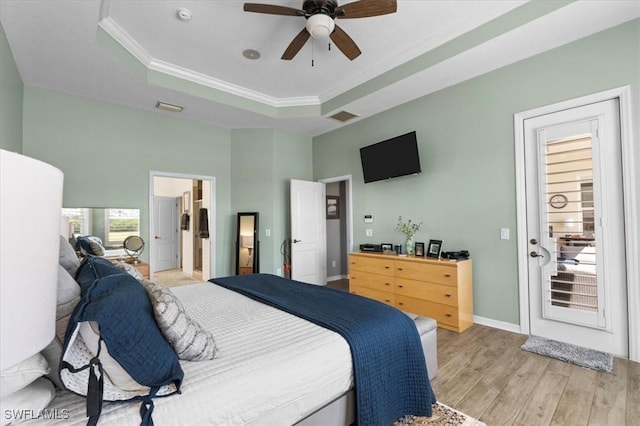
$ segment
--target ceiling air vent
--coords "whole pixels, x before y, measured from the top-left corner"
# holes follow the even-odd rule
[[[345,122],[357,117],[358,117],[358,115],[345,111],[341,111],[329,117],[341,122]]]

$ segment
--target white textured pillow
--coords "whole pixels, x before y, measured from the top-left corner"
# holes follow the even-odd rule
[[[74,277],[76,272],[80,265],[80,262],[77,255],[75,251],[69,242],[61,234],[59,245],[59,264],[63,266],[72,277]]]
[[[55,396],[55,389],[52,383],[48,379],[41,377],[32,382],[28,385],[0,399],[1,415],[0,425],[4,426],[7,425],[21,422],[32,418],[48,406]]]
[[[0,397],[2,398],[28,385],[38,378],[50,372],[47,360],[39,353],[37,353],[14,366],[3,370],[0,374]]]
[[[217,349],[213,335],[188,316],[182,304],[178,299],[168,288],[148,280],[141,281],[148,293],[154,309],[154,316],[163,335],[172,346],[180,359],[193,361],[210,360],[216,356]]]

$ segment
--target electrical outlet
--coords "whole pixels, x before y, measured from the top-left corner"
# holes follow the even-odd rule
[[[335,268],[336,266],[336,262],[334,259],[332,262],[332,267]]]
[[[280,275],[282,275],[282,271],[281,268],[277,268],[276,271],[276,275],[282,276]]]
[[[368,237],[372,237],[373,235],[373,229],[369,228],[367,228],[365,232],[365,235]]]
[[[266,229],[265,231],[265,235],[266,237],[270,237],[271,235],[271,231],[270,229]]]

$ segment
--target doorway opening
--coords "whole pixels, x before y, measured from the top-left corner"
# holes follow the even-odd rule
[[[344,290],[348,290],[348,253],[352,251],[352,212],[351,175],[337,177],[319,180],[325,184],[327,201],[326,208],[326,256],[327,286]]]
[[[204,281],[212,277],[215,271],[215,199],[215,177],[158,172],[150,172],[150,255],[151,279],[166,286],[174,286]]]

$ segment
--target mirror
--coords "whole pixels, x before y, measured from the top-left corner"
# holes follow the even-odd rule
[[[125,255],[123,244],[124,240],[130,236],[140,236],[140,209],[118,208],[62,208],[62,216],[68,217],[69,223],[69,238],[70,242],[74,243],[76,238],[82,236],[90,236],[98,238],[104,248],[104,257],[117,257]]]
[[[128,255],[134,259],[133,263],[135,264],[139,263],[138,257],[143,252],[145,245],[144,240],[138,236],[132,235],[125,238],[123,244],[124,250]]]
[[[258,220],[259,214],[256,212],[237,213],[236,255],[236,275],[250,274],[259,272],[259,259]]]

